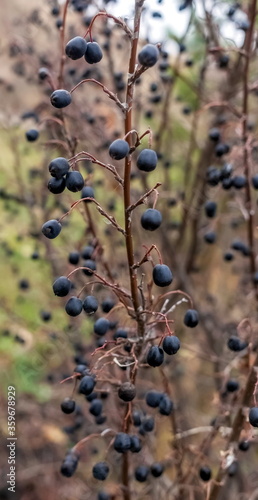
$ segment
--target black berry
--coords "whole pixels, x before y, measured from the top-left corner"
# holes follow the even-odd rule
[[[70,59],[75,60],[79,59],[84,56],[87,49],[87,43],[84,38],[80,37],[81,36],[76,36],[68,42],[65,48],[66,55],[70,58]]]
[[[50,220],[46,222],[45,222],[42,227],[42,233],[49,239],[53,239],[57,237],[60,233],[62,228],[61,223],[56,220]]]
[[[66,414],[70,414],[74,412],[75,408],[76,405],[74,400],[72,400],[69,398],[65,398],[62,402],[60,406],[61,406],[61,410]]]
[[[98,480],[104,481],[107,477],[109,473],[109,467],[107,463],[105,462],[99,462],[93,466],[92,473],[94,478]]]
[[[156,285],[161,287],[165,287],[171,284],[173,279],[173,277],[172,273],[170,269],[167,265],[163,264],[157,264],[153,269],[153,280]]]
[[[51,161],[48,168],[51,175],[53,177],[57,179],[62,179],[63,176],[67,174],[70,168],[69,162],[68,162],[66,158],[62,157],[57,157]]]
[[[147,172],[153,171],[156,167],[157,165],[158,159],[157,155],[155,151],[150,149],[145,149],[140,152],[140,153],[137,159],[137,163],[136,163],[139,170]]]
[[[254,427],[258,427],[258,407],[252,407],[249,412],[249,420],[250,424]]]
[[[184,319],[184,324],[188,327],[193,328],[197,326],[199,322],[199,316],[197,311],[193,309],[189,309],[185,314]]]
[[[147,362],[150,366],[155,367],[161,366],[164,360],[164,353],[162,349],[160,347],[156,346],[152,346],[149,350],[149,351],[147,355]]]
[[[95,381],[93,377],[89,375],[85,375],[81,380],[79,387],[79,393],[87,396],[91,394],[92,393],[95,386]]]
[[[66,309],[67,314],[73,317],[78,316],[82,311],[82,303],[81,299],[77,298],[78,297],[72,296],[67,302],[65,306],[65,311]]]
[[[87,296],[84,300],[82,305],[84,310],[87,314],[92,314],[96,312],[98,308],[98,303],[97,299],[93,296]]]
[[[126,402],[130,402],[131,401],[135,398],[136,394],[136,390],[135,385],[129,382],[122,383],[118,390],[118,394],[119,398]]]
[[[146,230],[153,231],[155,230],[161,225],[162,221],[162,216],[160,212],[158,210],[154,209],[148,209],[142,214],[141,219],[141,226]]]
[[[52,105],[56,108],[60,109],[68,106],[71,102],[71,95],[67,90],[63,89],[58,89],[60,90],[56,90],[51,94],[50,99]]]
[[[92,64],[100,62],[103,56],[102,50],[97,42],[88,42],[87,45],[87,49],[84,56],[87,63]]]
[[[116,160],[120,160],[124,158],[129,154],[130,148],[128,142],[122,139],[116,139],[116,140],[112,142],[109,148],[109,154],[111,158]]]
[[[63,276],[62,276],[58,278],[57,278],[53,284],[53,288],[54,294],[60,297],[63,297],[67,295],[70,291],[72,283],[71,282],[67,277]]]
[[[66,176],[66,186],[68,190],[72,192],[76,192],[81,191],[84,185],[84,179],[81,173],[77,171],[70,171],[72,172],[68,172]]]
[[[158,60],[159,56],[159,52],[156,46],[151,44],[148,44],[143,47],[143,49],[139,52],[138,56],[138,60],[141,65],[147,67],[151,67],[155,65]]]
[[[34,129],[29,129],[31,130],[26,131],[25,136],[26,134],[26,137],[29,142],[33,142],[37,140],[39,135],[39,134],[38,130]]]
[[[164,338],[162,345],[163,349],[166,354],[171,355],[176,354],[180,348],[180,341],[177,336],[168,336]]]

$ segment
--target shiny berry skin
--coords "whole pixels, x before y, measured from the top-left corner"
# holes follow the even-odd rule
[[[150,391],[146,394],[145,398],[146,404],[151,407],[153,408],[157,408],[158,407],[163,396],[163,394],[157,391]]]
[[[122,400],[126,402],[130,402],[131,401],[135,398],[136,394],[136,390],[135,385],[129,382],[122,383],[118,390],[118,397]]]
[[[163,349],[166,354],[171,355],[176,354],[180,348],[180,341],[177,336],[168,336],[163,339],[162,347]]]
[[[74,400],[72,400],[69,398],[65,398],[62,402],[60,406],[61,406],[61,408],[62,412],[66,414],[70,414],[74,412],[76,404]]]
[[[51,161],[48,167],[51,176],[57,179],[62,179],[63,176],[67,174],[70,168],[70,167],[69,163],[66,158],[62,157],[57,157]]]
[[[143,465],[136,467],[134,474],[136,480],[140,482],[144,482],[146,481],[150,471],[149,467]]]
[[[66,456],[61,466],[61,467],[60,471],[62,475],[68,478],[73,476],[77,468],[79,457],[76,455],[71,451]]]
[[[47,237],[49,239],[53,239],[57,237],[60,233],[62,228],[62,226],[59,221],[55,220],[50,220],[46,222],[45,222],[42,227],[42,232],[46,238]]]
[[[193,309],[190,309],[186,311],[184,318],[184,324],[188,327],[193,328],[197,326],[199,322],[199,316],[197,311]]]
[[[141,219],[141,226],[146,230],[153,231],[155,230],[161,225],[162,221],[162,216],[160,212],[158,210],[154,209],[148,209],[142,214]]]
[[[81,255],[83,259],[87,260],[91,259],[92,255],[94,251],[94,247],[92,245],[88,245],[84,247],[81,252]]]
[[[104,300],[103,301],[101,304],[102,311],[105,313],[107,313],[111,311],[115,304],[115,303],[112,298],[108,298]]]
[[[155,151],[151,149],[143,149],[138,156],[136,164],[139,170],[147,172],[152,172],[150,171],[156,170],[155,169],[157,165],[158,159],[157,155]]]
[[[96,312],[98,308],[98,303],[97,299],[93,296],[88,296],[84,299],[83,303],[83,307],[84,311],[88,314],[92,314]]]
[[[239,390],[239,382],[235,380],[231,379],[229,381],[228,379],[226,386],[226,390],[229,392],[234,392],[238,390]]]
[[[156,346],[152,346],[149,350],[149,351],[147,355],[147,362],[150,366],[155,367],[161,366],[164,360],[164,353],[162,349],[160,347]]]
[[[58,89],[60,90],[56,90],[51,94],[50,99],[52,105],[56,108],[60,109],[68,106],[71,102],[71,95],[67,90],[63,89]]]
[[[81,394],[83,394],[86,396],[90,395],[92,393],[95,386],[95,381],[93,377],[89,375],[86,375],[81,379],[78,392]]]
[[[92,473],[94,478],[98,480],[104,481],[107,477],[109,473],[109,467],[107,463],[105,462],[99,462],[93,466]]]
[[[103,404],[101,400],[99,399],[94,399],[91,403],[89,410],[89,411],[93,416],[97,417],[101,415],[103,408]]]
[[[139,427],[141,424],[141,415],[139,411],[135,410],[134,412],[133,410],[132,416],[132,420],[133,424],[135,427]]]
[[[142,66],[146,67],[150,67],[154,66],[157,62],[159,57],[159,52],[156,46],[151,44],[146,44],[139,53],[138,56],[138,61]]]
[[[68,57],[73,60],[77,60],[84,56],[87,49],[87,43],[83,37],[77,36],[73,38],[67,43],[67,44],[65,48],[65,52]]]
[[[241,189],[246,186],[247,182],[247,178],[244,176],[236,176],[232,177],[232,186],[236,188],[237,189]]]
[[[38,130],[34,129],[29,129],[31,130],[26,131],[25,135],[28,141],[29,142],[33,142],[37,140],[39,136],[39,134]]]
[[[122,139],[116,139],[116,140],[112,142],[109,148],[109,154],[111,158],[115,160],[119,160],[123,159],[129,154],[130,148],[128,142]]]
[[[228,144],[222,143],[218,143],[215,148],[215,153],[217,157],[221,157],[225,154],[227,154],[230,150],[230,148]]]
[[[114,448],[117,452],[121,453],[125,453],[125,452],[130,450],[131,444],[131,439],[129,435],[125,433],[121,432],[117,434],[114,441]]]
[[[153,416],[147,415],[142,418],[141,428],[140,426],[139,432],[143,435],[147,432],[148,433],[153,431],[155,426],[155,421]]]
[[[209,481],[210,480],[212,475],[211,470],[208,466],[204,466],[200,468],[199,473],[200,478],[205,482]]]
[[[227,345],[230,350],[234,352],[239,352],[244,349],[248,346],[248,343],[245,341],[243,341],[236,336],[231,336],[228,340]]]
[[[72,296],[67,302],[65,306],[66,313],[71,316],[74,317],[78,316],[82,311],[82,303],[81,299],[77,298],[78,297]]]
[[[151,473],[155,478],[159,477],[163,474],[164,470],[164,465],[159,462],[155,462],[151,465],[150,469]]]
[[[81,198],[94,198],[94,191],[92,187],[90,186],[84,186],[81,193]],[[91,203],[91,200],[84,200],[85,203]]]
[[[212,201],[207,201],[205,204],[204,209],[205,207],[205,213],[207,217],[211,218],[215,217],[217,208],[217,206],[216,202]]]
[[[100,62],[103,56],[102,50],[97,42],[88,42],[87,45],[87,49],[84,56],[87,63],[92,64]]]
[[[57,179],[53,177],[49,180],[49,181],[47,186],[49,191],[54,194],[60,194],[65,190],[66,186],[66,182],[65,178]]]
[[[108,320],[105,318],[100,318],[95,322],[94,327],[94,333],[100,336],[104,336],[107,332],[109,329],[109,324],[110,326],[109,320]]]
[[[249,420],[250,424],[254,427],[258,427],[258,407],[252,407],[249,412]]]
[[[58,278],[57,278],[53,284],[53,288],[54,294],[60,297],[62,297],[66,296],[70,292],[72,283],[71,282],[67,277],[63,276],[62,276]]]
[[[137,435],[130,435],[131,444],[130,449],[131,452],[133,453],[137,453],[141,451],[142,447],[141,441]]]
[[[162,398],[161,399],[159,406],[159,413],[162,415],[168,416],[172,413],[173,409],[174,406],[172,401],[167,394],[164,394]]]
[[[161,287],[165,287],[171,284],[173,280],[173,276],[171,271],[167,265],[163,264],[157,264],[153,269],[153,275],[152,273],[154,283],[158,286]]]
[[[68,172],[66,176],[66,186],[68,190],[72,192],[76,192],[81,191],[84,185],[84,179],[81,173],[77,171],[70,171],[72,172]]]

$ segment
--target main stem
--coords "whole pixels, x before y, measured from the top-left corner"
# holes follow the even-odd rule
[[[144,322],[140,314],[141,306],[139,295],[137,277],[137,271],[134,267],[134,251],[132,231],[131,220],[131,213],[128,209],[131,204],[131,192],[130,188],[131,172],[131,155],[128,155],[125,160],[124,175],[124,213],[125,235],[126,247],[130,281],[131,296],[137,324],[138,336],[143,339],[144,333]],[[128,133],[132,130],[132,114],[134,90],[134,82],[130,81],[130,77],[135,71],[137,51],[139,36],[140,24],[142,9],[145,0],[135,0],[135,7],[133,37],[131,43],[131,49],[129,62],[127,87],[126,94],[126,101],[125,126],[124,130],[129,146],[133,147],[133,134]],[[122,460],[122,474],[123,492],[124,500],[131,500],[131,495],[129,485],[129,460],[128,453],[124,453]],[[130,420],[126,418],[126,427],[125,432],[129,432]]]

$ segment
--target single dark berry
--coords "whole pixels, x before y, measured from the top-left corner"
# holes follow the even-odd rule
[[[197,326],[199,322],[199,316],[197,311],[193,309],[190,309],[186,311],[184,318],[184,324],[188,327],[193,328]]]
[[[142,447],[141,441],[137,435],[130,435],[131,444],[130,449],[131,452],[133,453],[137,453],[141,451]]]
[[[249,420],[250,424],[254,427],[258,427],[258,407],[252,407],[249,412]]]
[[[39,136],[39,134],[38,130],[34,129],[29,129],[31,130],[26,131],[25,136],[26,134],[26,137],[29,142],[33,142],[37,140]]]
[[[210,129],[209,133],[209,137],[212,141],[217,142],[220,138],[220,132],[218,128],[213,128],[211,129]]]
[[[100,62],[103,57],[103,54],[101,49],[98,43],[96,42],[88,42],[87,45],[87,49],[84,56],[87,63],[92,64]]]
[[[222,143],[218,143],[215,148],[215,154],[217,157],[221,157],[226,154],[230,151],[230,148],[228,144]]]
[[[87,314],[92,314],[96,312],[98,308],[98,303],[97,299],[93,296],[87,296],[84,300],[82,305],[84,310]]]
[[[60,90],[56,90],[51,94],[50,99],[52,105],[56,108],[60,109],[68,106],[71,102],[71,95],[67,90],[63,89],[58,89]]]
[[[247,180],[248,179],[244,176],[239,176],[241,175],[232,177],[232,186],[236,188],[237,189],[241,189],[246,186]]]
[[[228,65],[230,60],[229,56],[227,54],[224,54],[220,55],[220,56],[218,60],[218,67],[221,69],[227,68]]]
[[[109,154],[111,158],[116,160],[120,160],[124,158],[129,154],[130,148],[128,142],[122,139],[115,139],[117,140],[113,141],[109,147]]]
[[[207,171],[207,183],[211,186],[213,187],[218,185],[221,179],[221,173],[219,169],[212,167]]]
[[[236,475],[238,468],[238,463],[239,462],[235,461],[228,467],[227,472],[229,477],[232,477]]]
[[[230,350],[234,352],[238,352],[244,349],[248,346],[248,343],[245,341],[243,341],[236,336],[231,336],[228,340],[227,345]]]
[[[93,466],[92,473],[94,478],[98,480],[104,481],[107,477],[109,473],[109,467],[107,463],[105,462],[99,462]]]
[[[164,360],[164,353],[162,349],[160,347],[156,346],[152,346],[149,350],[149,351],[147,355],[147,362],[150,366],[155,367],[161,366]]]
[[[212,201],[207,201],[205,204],[204,209],[205,207],[205,213],[207,217],[211,218],[215,217],[217,208],[217,206],[216,202]]]
[[[100,415],[95,418],[95,422],[97,425],[101,425],[106,422],[107,417],[104,415]]]
[[[91,404],[89,410],[89,411],[93,416],[97,417],[101,415],[103,407],[103,404],[101,400],[99,399],[94,399]]]
[[[107,332],[109,329],[109,320],[105,319],[107,318],[100,317],[94,324],[94,333],[100,336],[104,336]]]
[[[244,451],[248,451],[250,447],[250,442],[247,440],[243,440],[239,442],[238,446],[239,450]]]
[[[150,471],[149,467],[143,465],[136,467],[134,474],[136,480],[140,482],[144,482],[146,481]]]
[[[66,313],[71,316],[74,317],[78,316],[82,311],[82,303],[81,299],[77,298],[78,297],[72,296],[67,302],[65,306]]]
[[[223,257],[225,261],[232,261],[234,258],[234,254],[232,252],[228,251],[226,252],[225,252]]]
[[[146,230],[153,231],[155,230],[161,225],[162,221],[162,216],[160,212],[158,210],[154,209],[148,209],[142,214],[141,219],[141,226]]]
[[[161,476],[163,474],[164,470],[164,465],[159,462],[154,462],[151,466],[150,470],[152,475],[156,478]]]
[[[172,401],[167,394],[164,394],[162,398],[161,399],[159,406],[159,413],[162,415],[168,416],[172,413],[173,409],[174,406]]]
[[[38,71],[38,76],[41,81],[44,81],[49,75],[49,70],[47,68],[43,67],[41,67]]]
[[[173,275],[170,269],[167,265],[163,264],[157,264],[153,269],[153,275],[152,273],[154,283],[158,286],[163,287],[165,287],[171,284],[173,280]]]
[[[72,172],[68,172],[66,176],[66,186],[68,190],[72,192],[76,192],[81,191],[84,185],[84,179],[81,173],[77,171],[70,171]]]
[[[65,190],[66,186],[66,182],[65,178],[61,177],[63,178],[59,179],[52,177],[49,181],[47,186],[49,191],[54,194],[60,194]]]
[[[231,189],[232,185],[233,185],[232,180],[231,178],[225,178],[227,179],[223,179],[222,182],[222,187],[224,190],[228,190]]]
[[[88,259],[84,261],[82,267],[86,268],[88,269],[83,269],[83,273],[87,276],[91,276],[93,275],[93,271],[96,271],[96,265],[95,261],[91,259]]]
[[[90,186],[84,186],[81,193],[81,198],[94,198],[94,191],[92,187]],[[85,200],[85,203],[89,203],[92,201],[90,200]]]
[[[70,414],[74,412],[76,404],[74,400],[71,400],[70,398],[66,398],[62,401],[61,406],[61,410],[66,414]]]
[[[30,284],[28,280],[26,279],[21,279],[19,282],[19,288],[22,290],[26,290],[30,288]]]
[[[145,398],[146,404],[151,407],[153,408],[157,408],[158,407],[163,396],[163,394],[157,391],[150,391],[146,394]]]
[[[141,424],[141,413],[139,411],[135,410],[134,410],[132,414],[132,420],[133,424],[135,427],[139,427]]]
[[[145,149],[140,152],[136,163],[139,170],[147,172],[153,171],[156,168],[158,160],[157,154],[154,150],[150,149]]]
[[[180,341],[178,337],[173,335],[172,336],[168,336],[164,338],[162,345],[162,347],[165,353],[169,355],[172,355],[177,353],[180,348]]]
[[[98,396],[97,392],[92,392],[91,394],[86,396],[86,400],[91,403],[92,401],[98,398]]]
[[[92,255],[94,251],[94,247],[90,245],[86,246],[85,246],[82,250],[81,254],[82,258],[86,260],[91,259]]]
[[[45,222],[42,227],[42,233],[49,239],[53,239],[57,237],[60,234],[62,227],[59,221],[55,220],[50,220],[46,222]]]
[[[114,334],[113,337],[114,341],[115,340],[119,338],[124,338],[124,339],[128,338],[128,334],[127,330],[120,328],[118,328]]]
[[[69,263],[73,265],[77,265],[79,263],[80,257],[80,253],[77,251],[72,251],[74,252],[70,252],[68,258]]]
[[[210,480],[212,476],[212,474],[211,469],[207,466],[202,466],[199,471],[199,475],[202,480],[206,482]]]
[[[228,379],[226,386],[226,390],[229,392],[234,392],[238,390],[239,388],[239,382],[235,380],[231,379],[229,381]]]
[[[67,277],[63,276],[62,276],[58,278],[57,278],[53,284],[53,288],[54,294],[60,297],[63,297],[67,295],[70,291],[72,283],[71,282]]]
[[[215,232],[213,231],[209,231],[211,232],[208,232],[204,234],[204,238],[205,242],[209,244],[213,244],[216,240],[216,236],[217,237]]]
[[[95,381],[93,377],[89,375],[86,375],[81,379],[79,387],[79,392],[80,394],[84,394],[86,396],[90,395],[92,393],[95,386]]]
[[[125,452],[130,450],[131,446],[131,440],[130,435],[129,435],[125,433],[121,432],[117,434],[114,441],[114,448],[117,452],[121,453],[125,453]]]
[[[65,48],[65,52],[68,57],[73,60],[75,60],[79,59],[84,56],[87,49],[87,43],[83,37],[77,36],[76,36],[68,42]]]
[[[45,311],[43,309],[40,313],[41,319],[46,322],[50,321],[52,319],[52,315],[49,311]]]
[[[53,177],[57,179],[62,179],[64,175],[65,175],[69,172],[70,167],[69,163],[66,158],[62,157],[57,157],[51,161],[48,168],[51,175]]]
[[[102,311],[105,313],[109,313],[111,311],[115,304],[114,300],[110,298],[105,298],[101,304]]]
[[[155,426],[155,421],[153,416],[147,415],[146,417],[145,415],[142,419],[141,425],[139,429],[139,433],[142,435],[146,435],[145,434],[153,431]]]
[[[138,60],[141,65],[146,67],[150,67],[154,66],[157,62],[159,57],[159,52],[156,46],[151,44],[146,44],[139,53],[138,56]]]
[[[69,478],[70,477],[72,477],[76,470],[78,463],[79,457],[76,455],[71,451],[66,455],[66,456],[61,466],[61,467],[60,471],[62,475]]]
[[[135,398],[136,394],[136,390],[135,385],[129,382],[122,383],[118,390],[118,394],[119,398],[126,402],[130,402],[131,401]]]

